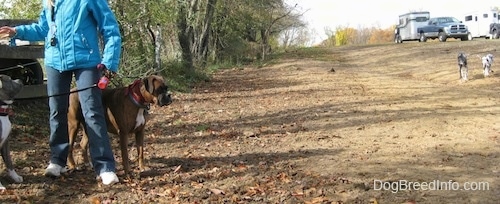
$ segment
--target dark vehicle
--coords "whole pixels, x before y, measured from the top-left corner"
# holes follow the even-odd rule
[[[18,41],[17,46],[13,47],[9,46],[9,40],[5,39],[0,39],[0,74],[5,74],[15,79],[21,79],[25,85],[29,85],[44,84],[44,77],[42,67],[37,59],[43,58],[43,45],[37,45],[30,42],[22,41]],[[3,25],[12,25],[11,26],[30,23],[35,21],[31,20],[5,19],[0,19],[0,24]]]
[[[492,39],[499,39],[500,37],[500,23],[492,23],[488,26],[490,27],[489,31],[489,35],[490,34]],[[498,15],[498,17],[497,21],[500,21],[500,15]]]
[[[16,41],[17,46],[10,46],[10,42],[9,39],[0,39],[0,74],[4,74],[9,76],[14,79],[19,79],[23,81],[24,85],[23,89],[15,98],[28,98],[45,97],[47,96],[46,85],[44,79],[44,73],[41,65],[39,61],[44,55],[44,45],[39,42]],[[13,26],[23,24],[29,24],[36,21],[34,20],[20,19],[0,19],[0,25],[6,25]]]
[[[492,39],[499,39],[500,35],[500,24],[498,23],[494,23],[490,24],[490,30],[489,34],[490,34]]]
[[[420,37],[420,42],[425,42],[429,39],[437,39],[441,42],[445,42],[449,38],[461,39],[463,41],[472,40],[472,36],[469,31],[466,25],[457,19],[453,17],[437,17],[435,18],[431,18],[426,26],[418,27],[417,31]]]

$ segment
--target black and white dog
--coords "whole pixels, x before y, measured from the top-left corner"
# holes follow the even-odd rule
[[[11,130],[11,123],[8,115],[12,112],[11,105],[14,100],[15,95],[16,95],[22,90],[23,84],[20,79],[12,80],[8,75],[0,75],[0,139],[0,150],[2,158],[7,169],[7,174],[13,181],[18,183],[23,182],[23,178],[16,173],[13,166],[11,158],[10,151],[8,144],[8,140]],[[5,188],[0,182],[0,190],[4,190]]]
[[[468,80],[468,71],[467,60],[467,56],[463,53],[459,53],[457,59],[458,59],[458,63],[459,69],[460,79],[462,79],[466,81]]]
[[[491,68],[493,61],[493,55],[491,54],[487,54],[481,58],[483,67],[483,73],[484,77],[487,77],[491,74],[489,73],[494,71]]]

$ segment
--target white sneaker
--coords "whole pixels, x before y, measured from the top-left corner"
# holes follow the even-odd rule
[[[111,185],[115,183],[119,182],[119,180],[117,176],[114,172],[104,172],[100,174],[101,179],[103,184],[106,185]]]
[[[44,174],[45,176],[54,177],[59,177],[61,173],[64,173],[68,171],[67,167],[61,167],[60,165],[52,163],[50,163],[46,169]]]

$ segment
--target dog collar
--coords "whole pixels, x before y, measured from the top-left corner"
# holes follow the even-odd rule
[[[130,100],[137,106],[144,109],[149,110],[149,103],[146,102],[140,91],[140,86],[141,80],[139,79],[137,80],[136,80],[130,85],[128,87],[125,93],[127,95],[128,95]]]

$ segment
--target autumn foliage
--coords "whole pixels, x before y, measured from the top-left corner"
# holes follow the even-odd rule
[[[381,43],[392,42],[394,38],[394,27],[390,27],[392,28],[384,29],[373,29],[371,33],[370,38],[368,42],[368,44],[374,44]]]
[[[328,38],[321,43],[321,46],[327,47],[336,46],[350,45],[363,44],[375,44],[392,42],[394,37],[394,26],[384,29],[378,28],[372,27],[374,28],[359,28],[357,29],[349,27],[340,27],[342,26],[336,28],[335,32],[331,32]]]

